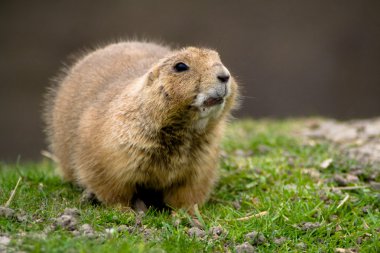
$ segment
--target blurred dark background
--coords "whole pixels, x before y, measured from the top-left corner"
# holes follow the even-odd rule
[[[168,43],[176,47],[190,45],[211,47],[219,51],[225,64],[242,84],[243,106],[235,115],[241,117],[287,117],[319,115],[343,119],[379,116],[380,112],[380,1],[337,0],[321,1],[176,1],[0,1],[0,160],[15,161],[19,154],[22,161],[40,158],[40,150],[45,148],[40,117],[43,92],[70,54],[120,38],[144,38]]]

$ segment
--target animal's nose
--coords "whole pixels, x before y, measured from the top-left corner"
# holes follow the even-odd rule
[[[224,83],[227,83],[230,77],[230,75],[226,74],[221,74],[217,76],[218,80],[219,80]]]

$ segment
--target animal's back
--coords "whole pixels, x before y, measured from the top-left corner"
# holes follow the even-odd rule
[[[45,110],[45,121],[47,125],[48,140],[52,151],[58,160],[65,179],[70,181],[74,180],[73,169],[76,165],[73,155],[76,151],[79,134],[78,131],[79,124],[84,112],[93,106],[102,107],[106,108],[111,99],[135,79],[146,73],[153,64],[170,52],[169,48],[164,47],[156,44],[136,42],[122,42],[99,49],[87,55],[79,60],[65,75],[53,89],[48,93],[47,104]],[[124,82],[117,82],[117,78],[123,78]]]

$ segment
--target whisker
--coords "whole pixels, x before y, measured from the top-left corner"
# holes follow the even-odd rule
[[[257,99],[257,97],[250,96],[240,95],[240,97],[244,98],[253,99]]]

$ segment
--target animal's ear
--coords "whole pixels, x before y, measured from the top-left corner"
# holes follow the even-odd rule
[[[147,75],[146,85],[149,86],[151,86],[158,77],[159,75],[159,68],[157,67],[153,67],[149,72]]]

